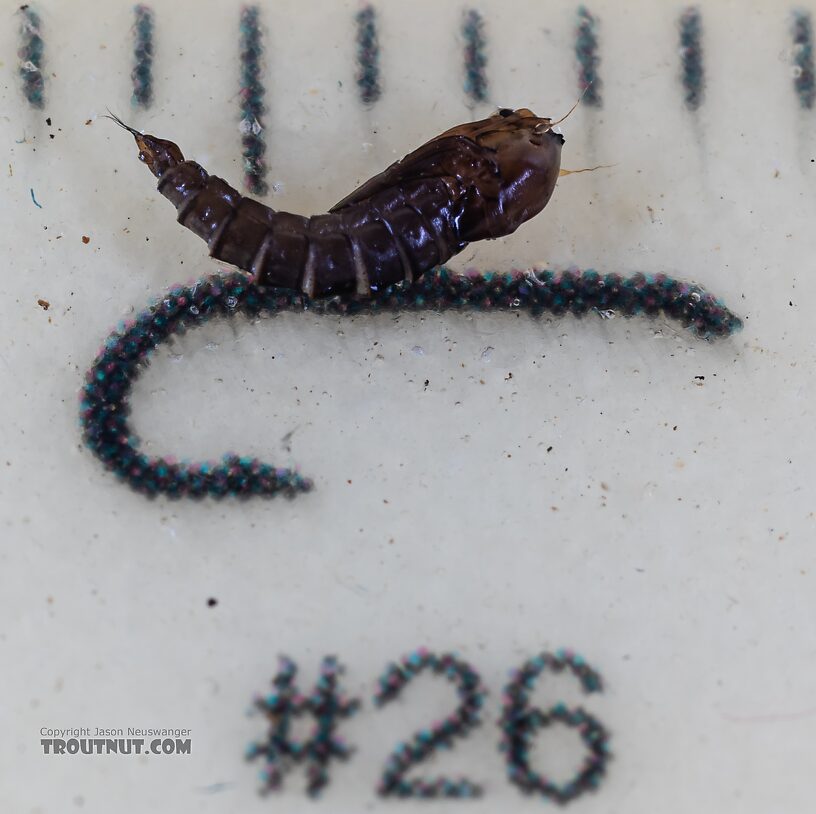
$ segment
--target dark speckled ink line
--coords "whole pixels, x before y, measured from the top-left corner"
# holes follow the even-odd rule
[[[381,95],[379,59],[379,49],[377,29],[377,14],[372,5],[366,5],[356,14],[357,34],[357,72],[356,79],[361,101],[366,105],[370,105],[377,101]]]
[[[793,38],[793,67],[794,87],[801,107],[808,110],[813,109],[816,98],[816,83],[814,79],[813,32],[811,13],[801,10],[796,10],[793,16],[792,34]]]
[[[690,6],[682,14],[679,21],[680,37],[681,77],[684,93],[684,100],[688,110],[697,111],[703,103],[705,79],[702,50],[702,19],[699,9]]]
[[[267,193],[265,153],[266,147],[263,135],[263,123],[266,110],[264,102],[265,90],[261,79],[262,67],[262,37],[259,22],[260,13],[258,7],[250,6],[242,9],[240,21],[241,42],[240,47],[241,79],[241,115],[240,130],[242,139],[245,187],[251,194],[262,195]]]
[[[403,284],[388,287],[366,301],[347,295],[312,301],[292,289],[258,288],[239,272],[204,279],[188,286],[175,288],[108,337],[88,373],[81,395],[80,413],[84,442],[105,466],[134,489],[150,497],[162,493],[169,497],[292,496],[312,489],[312,482],[291,470],[277,468],[254,459],[227,454],[221,463],[180,463],[168,457],[150,458],[139,450],[139,442],[130,425],[128,400],[131,388],[151,354],[168,336],[202,324],[214,316],[230,316],[241,312],[251,317],[301,311],[333,316],[431,310],[526,311],[536,318],[547,310],[553,314],[656,315],[661,312],[682,323],[702,338],[725,337],[741,327],[741,321],[715,298],[697,286],[663,276],[600,274],[593,271],[452,275],[444,268],[428,273],[410,287]]]
[[[134,107],[148,108],[153,101],[153,78],[152,74],[154,50],[153,38],[154,26],[154,14],[151,8],[143,4],[134,5],[134,65],[131,75],[133,84],[132,103]]]
[[[465,41],[464,56],[465,81],[464,89],[470,100],[476,103],[486,102],[488,93],[488,83],[485,70],[487,63],[485,25],[482,15],[475,9],[465,11],[462,27],[462,35]]]
[[[601,82],[598,70],[600,62],[600,58],[598,54],[597,19],[585,6],[579,6],[577,13],[577,21],[575,50],[578,67],[578,84],[583,103],[597,108],[602,107]]]
[[[44,105],[44,76],[42,70],[44,47],[41,29],[41,21],[37,12],[28,5],[22,5],[19,10],[22,20],[20,28],[21,44],[18,51],[19,63],[19,72],[25,97],[31,106],[42,109]]]

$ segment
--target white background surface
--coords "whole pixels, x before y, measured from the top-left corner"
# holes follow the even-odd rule
[[[317,489],[293,502],[150,502],[118,484],[81,445],[76,402],[84,373],[111,327],[169,285],[214,271],[202,242],[178,226],[126,135],[97,116],[107,105],[128,116],[131,6],[82,2],[42,5],[48,80],[46,109],[35,113],[22,104],[16,73],[15,5],[6,3],[0,35],[0,139],[13,172],[0,171],[2,218],[0,536],[0,809],[9,812],[175,812],[420,810],[418,804],[378,801],[373,791],[380,767],[396,741],[453,707],[450,687],[429,677],[381,713],[370,704],[376,678],[390,660],[419,645],[457,652],[477,667],[491,691],[485,725],[426,772],[468,775],[488,787],[483,802],[426,804],[421,810],[536,811],[545,803],[522,798],[504,779],[495,720],[507,671],[543,649],[572,646],[602,672],[607,692],[585,703],[612,731],[614,760],[601,790],[573,805],[575,812],[810,812],[816,719],[813,376],[814,117],[799,110],[792,90],[788,8],[779,2],[704,2],[708,97],[699,115],[684,110],[679,86],[675,5],[599,2],[604,110],[579,109],[565,125],[564,167],[615,164],[612,169],[564,178],[546,212],[506,241],[472,247],[453,267],[582,266],[623,273],[665,271],[709,287],[747,320],[735,338],[707,344],[667,322],[423,314],[346,320],[300,316],[207,325],[160,351],[134,390],[134,421],[148,452],[212,458],[231,448],[313,475]],[[461,91],[458,3],[380,3],[384,98],[368,113],[358,104],[354,84],[353,3],[265,3],[271,205],[304,213],[323,211],[362,180],[445,128],[473,117]],[[133,124],[175,141],[212,172],[240,182],[237,89],[237,3],[157,3],[156,104]],[[335,767],[323,802],[306,801],[297,771],[280,797],[260,799],[256,767],[241,760],[246,744],[263,736],[263,720],[245,715],[254,693],[266,691],[282,651],[296,658],[307,689],[325,652],[347,664],[346,689],[367,702],[343,733],[360,749],[351,763]],[[484,2],[492,102],[558,116],[575,101],[572,2]],[[43,756],[40,727],[191,727],[194,751],[190,757]],[[541,736],[535,765],[565,778],[580,752],[569,734]],[[580,697],[573,683],[543,679],[540,703]]]

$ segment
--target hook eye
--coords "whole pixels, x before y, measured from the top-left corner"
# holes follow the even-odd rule
[[[512,115],[514,111],[508,108],[500,108],[497,112],[499,116],[504,117],[508,117]]]

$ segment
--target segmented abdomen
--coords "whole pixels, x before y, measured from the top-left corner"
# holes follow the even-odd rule
[[[365,298],[385,286],[404,280],[413,281],[430,269],[445,262],[465,246],[457,234],[457,197],[451,180],[440,178],[419,180],[374,194],[371,198],[330,213],[309,218],[272,209],[242,195],[222,179],[208,174],[197,162],[186,161],[166,171],[157,189],[177,207],[178,221],[206,241],[211,256],[251,273],[258,284],[298,289],[311,298],[352,289]]]

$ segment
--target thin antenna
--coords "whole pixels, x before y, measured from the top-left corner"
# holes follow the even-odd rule
[[[546,128],[542,130],[537,130],[542,125],[538,125],[535,129],[539,132],[546,132],[564,121],[572,114],[582,101],[592,83],[590,81],[578,99],[566,114],[556,121],[550,121]]]
[[[587,172],[592,172],[600,169],[607,168],[612,168],[617,165],[598,165],[593,167],[583,168],[575,170],[559,169],[559,175],[561,177],[573,174],[577,174]]]

